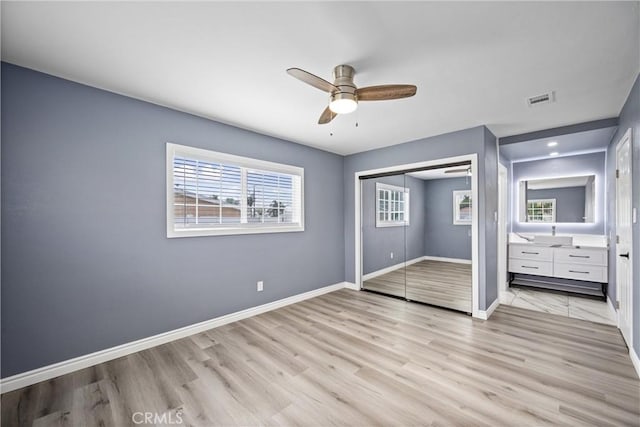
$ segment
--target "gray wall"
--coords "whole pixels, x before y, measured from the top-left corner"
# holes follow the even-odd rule
[[[607,163],[607,192],[609,196],[607,205],[608,209],[608,232],[611,242],[615,242],[615,207],[616,203],[615,194],[616,145],[628,129],[632,127],[632,145],[633,149],[632,164],[633,189],[632,204],[640,214],[640,76],[638,76],[620,114],[619,121],[619,127],[608,148]],[[640,355],[640,220],[632,225],[633,239],[633,261],[634,265],[633,272],[633,315],[632,322],[634,326],[633,337],[633,344],[636,354]],[[609,254],[609,281],[608,292],[611,300],[616,301],[616,260],[615,247],[613,244]]]
[[[463,259],[471,260],[472,256],[471,225],[453,225],[453,191],[460,190],[471,190],[471,180],[466,178],[448,178],[446,179],[437,179],[424,181],[424,210],[425,232],[424,255],[430,256]]]
[[[608,203],[605,192],[605,152],[594,153],[572,156],[552,158],[533,161],[512,163],[512,192],[510,196],[511,210],[511,226],[512,232],[538,233],[551,233],[551,228],[550,224],[528,223],[519,223],[518,218],[518,184],[520,180],[536,179],[550,177],[586,175],[594,174],[596,176],[595,223],[581,224],[557,224],[557,233],[571,233],[605,235],[605,203]]]
[[[425,228],[424,201],[424,181],[410,176],[397,175],[393,176],[367,179],[362,181],[362,205],[363,215],[362,219],[363,269],[364,274],[379,270],[402,262],[424,256],[424,232]],[[409,225],[405,227],[386,227],[376,228],[376,203],[375,186],[376,182],[409,188],[409,209]],[[390,252],[394,252],[394,259],[390,258]]]
[[[344,198],[345,244],[344,248],[345,268],[345,281],[355,282],[355,172],[412,163],[474,153],[478,154],[479,216],[479,233],[480,249],[478,263],[479,267],[480,309],[483,310],[497,298],[497,265],[496,261],[497,243],[496,227],[493,221],[493,212],[497,210],[497,153],[495,137],[483,126],[477,127],[356,154],[345,157],[344,170]]]
[[[251,132],[3,63],[2,68],[2,307],[2,373],[4,377],[339,282],[344,281],[344,215],[337,208],[344,202],[343,157]],[[305,167],[305,232],[291,233],[166,239],[165,148],[166,141]],[[265,280],[265,291],[256,293],[256,280]]]
[[[585,210],[585,203],[586,191],[585,187],[565,187],[563,188],[533,190],[527,190],[527,200],[544,199],[556,199],[556,222],[584,222]]]

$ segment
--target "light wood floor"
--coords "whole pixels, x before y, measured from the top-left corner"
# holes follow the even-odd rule
[[[618,331],[610,326],[512,307],[499,307],[489,321],[481,321],[459,313],[364,292],[341,290],[48,381],[2,396],[2,426],[93,425],[128,426],[134,412],[180,413],[185,425],[349,425],[353,426],[390,425],[541,426],[548,425],[638,426],[640,418],[640,384]]]
[[[413,301],[418,301],[470,313],[472,309],[472,271],[471,264],[464,264],[429,260],[425,260],[371,279],[363,282],[363,288],[391,295],[403,297]]]

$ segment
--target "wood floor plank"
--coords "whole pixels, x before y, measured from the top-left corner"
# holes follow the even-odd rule
[[[402,267],[387,273],[367,280],[363,282],[363,288],[390,295],[402,297],[412,301],[417,301],[465,312],[470,313],[472,309],[472,271],[471,264],[456,263],[431,260],[424,260],[419,262]]]
[[[320,425],[361,426],[391,425],[486,426],[640,426],[640,383],[620,334],[615,327],[507,306],[498,308],[487,322],[460,313],[364,292],[342,290],[230,324],[2,395],[1,426],[130,426],[135,412],[150,412],[175,418],[179,414],[185,426],[299,426]]]

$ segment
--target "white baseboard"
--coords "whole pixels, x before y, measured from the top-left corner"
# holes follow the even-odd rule
[[[636,353],[634,348],[630,346],[629,351],[630,357],[633,365],[639,378],[640,378],[640,360],[637,353]]]
[[[487,320],[492,314],[496,308],[500,305],[500,300],[498,297],[485,311],[481,310],[479,310],[476,317],[483,320]]]
[[[343,286],[347,289],[349,289],[359,291],[361,290],[359,286],[357,284],[350,282],[344,282],[345,285]]]
[[[318,296],[354,285],[342,282],[303,293],[233,313],[135,341],[39,368],[11,376],[0,380],[0,393],[5,393],[98,364],[182,338],[279,308]]]
[[[468,264],[470,265],[472,264],[472,260],[453,258],[440,257],[430,256],[424,256],[423,255],[422,260],[429,260],[447,262],[464,264]]]
[[[615,319],[615,325],[619,327],[618,313],[608,295],[606,299],[606,300],[609,311],[613,319]]]
[[[401,262],[391,266],[378,270],[368,273],[362,276],[362,281],[370,280],[371,279],[388,273],[393,271],[418,262],[422,261],[424,257],[420,257],[409,260]]]

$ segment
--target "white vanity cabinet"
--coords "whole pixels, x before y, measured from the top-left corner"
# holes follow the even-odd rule
[[[508,272],[513,273],[525,274],[535,276],[543,276],[538,280],[526,279],[513,281],[514,284],[519,284],[585,293],[603,296],[604,290],[604,285],[599,289],[587,286],[581,286],[575,282],[563,283],[556,281],[545,282],[543,277],[549,277],[604,284],[608,281],[608,249],[593,247],[557,247],[541,246],[529,243],[509,243]]]
[[[607,283],[608,279],[608,250],[605,248],[553,248],[553,262],[554,266],[553,271],[553,276],[563,278],[603,283]]]
[[[527,244],[509,244],[509,271],[515,273],[519,273],[546,276],[553,276],[553,248],[547,247],[543,247]]]

